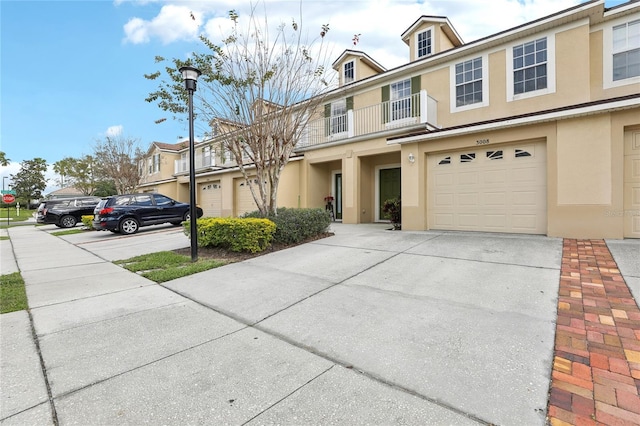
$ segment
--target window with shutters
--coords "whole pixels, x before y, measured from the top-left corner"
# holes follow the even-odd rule
[[[330,129],[332,135],[347,132],[347,109],[346,100],[341,100],[331,104],[331,108]]]
[[[407,79],[391,84],[390,87],[390,101],[391,121],[395,121],[405,119],[411,117],[411,79]]]

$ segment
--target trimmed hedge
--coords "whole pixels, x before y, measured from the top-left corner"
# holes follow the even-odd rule
[[[253,253],[262,251],[268,247],[272,241],[276,226],[273,222],[267,219],[261,219],[253,218],[249,219],[235,218],[203,218],[197,220],[198,245],[204,247],[219,247],[226,248],[232,251],[237,252],[247,251]],[[185,234],[190,237],[190,222],[183,222],[183,226]]]
[[[274,236],[274,242],[285,244],[293,244],[301,242],[309,238],[317,236],[327,231],[332,219],[328,210],[317,208],[286,208],[282,207],[277,209],[277,215],[269,215],[267,218],[275,223],[276,229]],[[258,218],[262,216],[259,211],[254,211],[244,215],[243,218]]]

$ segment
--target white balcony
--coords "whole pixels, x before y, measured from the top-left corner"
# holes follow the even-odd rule
[[[201,152],[197,151],[195,158],[195,167],[196,171],[211,167],[222,166],[223,162],[214,155],[210,155],[204,156]],[[189,159],[187,153],[187,156],[175,161],[174,174],[180,174],[184,173],[189,172]],[[231,162],[230,160],[224,162],[225,167],[231,163]]]
[[[388,101],[356,110],[348,110],[346,114],[327,117],[309,122],[309,123],[296,147],[301,148],[316,146],[351,138],[379,133],[412,126],[419,124],[437,125],[437,101],[428,95],[424,89],[418,93],[402,99]]]

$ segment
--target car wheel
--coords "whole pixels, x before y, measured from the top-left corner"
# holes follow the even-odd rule
[[[189,211],[185,213],[183,220],[185,221],[189,221],[190,219],[190,213]]]
[[[121,221],[119,228],[121,233],[126,235],[131,234],[133,234],[137,232],[139,228],[139,224],[137,220],[134,218],[126,218]]]
[[[77,219],[73,216],[69,215],[64,215],[60,220],[61,227],[66,228],[70,228],[74,227],[77,223]]]

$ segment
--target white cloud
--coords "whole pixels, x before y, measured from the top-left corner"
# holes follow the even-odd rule
[[[150,21],[145,20],[136,17],[129,20],[124,26],[125,36],[125,42],[136,44],[146,43],[155,38],[159,39],[162,43],[167,44],[175,41],[184,40],[196,40],[198,33],[198,28],[202,21],[202,16],[201,12],[184,5],[167,4],[162,7],[158,15]]]
[[[111,126],[106,130],[105,135],[109,137],[117,137],[123,134],[123,126],[121,125],[117,125],[115,126]]]
[[[422,2],[398,0],[354,1],[319,1],[305,2],[277,0],[266,0],[257,4],[254,15],[261,20],[267,16],[270,27],[274,28],[281,23],[290,25],[293,19],[308,33],[311,39],[316,37],[322,24],[329,24],[330,30],[327,40],[330,44],[331,59],[335,59],[346,49],[362,50],[388,69],[404,64],[410,59],[407,47],[400,39],[401,34],[417,19],[422,15],[446,16],[465,42],[470,42],[508,29],[578,4],[581,0],[426,0]],[[250,2],[246,0],[241,2],[226,0],[211,2],[170,0],[165,3],[156,17],[148,21],[133,17],[125,26],[126,40],[132,43],[144,43],[157,39],[166,44],[179,40],[194,40],[201,31],[215,42],[219,42],[222,34],[227,34],[232,25],[227,12],[232,9],[237,11],[241,20],[251,14]],[[360,34],[360,41],[355,47],[351,41],[355,34]],[[301,4],[303,17],[299,18]]]

